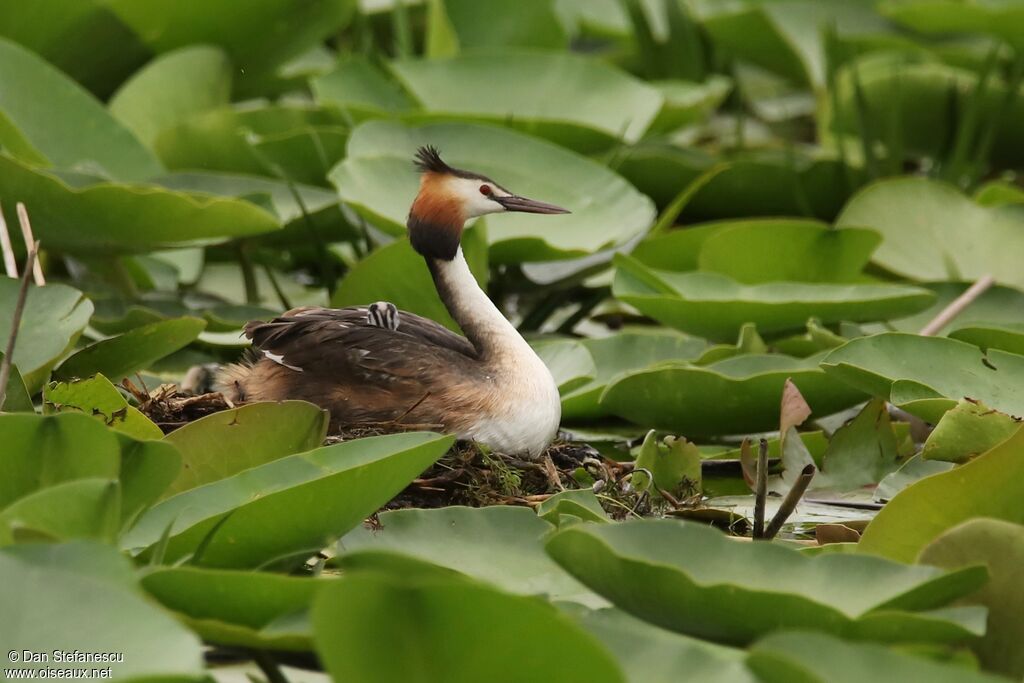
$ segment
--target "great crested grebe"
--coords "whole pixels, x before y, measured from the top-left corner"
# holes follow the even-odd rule
[[[549,214],[569,213],[560,207],[515,195],[485,176],[449,167],[430,146],[418,149],[415,163],[421,174],[420,187],[406,222],[411,245],[425,260],[441,299],[466,336],[459,336],[434,321],[395,308],[390,302],[340,309],[309,307],[294,309],[268,322],[254,321],[245,326],[245,335],[253,342],[253,361],[226,367],[218,376],[218,389],[234,401],[307,400],[329,410],[333,427],[395,422],[436,426],[461,438],[475,440],[504,453],[526,453],[536,458],[554,438],[561,418],[558,388],[547,367],[476,283],[459,246],[465,221],[474,217],[509,211]]]

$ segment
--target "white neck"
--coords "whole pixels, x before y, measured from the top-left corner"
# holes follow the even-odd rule
[[[523,353],[536,357],[532,349],[481,288],[471,272],[460,247],[453,260],[427,259],[438,292],[447,309],[474,347],[482,360],[496,360]]]

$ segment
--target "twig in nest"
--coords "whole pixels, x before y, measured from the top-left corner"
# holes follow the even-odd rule
[[[30,275],[39,249],[39,243],[35,242],[29,252],[21,280],[11,324],[11,330],[3,358],[0,362],[0,410],[1,412],[6,399],[6,390],[10,375],[13,355],[21,321],[26,302]]]
[[[417,400],[414,404],[398,417],[390,421],[390,423],[395,424],[399,423],[409,415],[425,401],[429,397],[431,392],[427,390],[421,398]]]
[[[792,513],[808,487],[816,471],[815,465],[806,465],[801,472],[800,475],[787,494],[779,508],[766,529],[763,536],[764,540],[772,540]]]
[[[35,283],[38,286],[46,285],[38,255],[39,244],[34,238],[27,210],[23,203],[18,202],[16,207],[23,238],[27,249],[29,245],[34,245],[36,256],[31,263],[26,262],[26,270],[32,269]]]
[[[933,336],[946,326],[995,283],[993,276],[985,275],[979,279],[961,295],[951,302],[920,330],[919,334],[923,336]]]
[[[768,458],[768,443],[766,439],[762,438],[759,443],[759,447],[756,470],[756,481],[754,515],[754,521],[752,534],[753,538],[762,538],[764,534],[764,525],[767,490]]]

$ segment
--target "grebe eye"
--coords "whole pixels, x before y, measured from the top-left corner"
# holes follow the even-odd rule
[[[481,185],[479,189],[480,193],[486,196],[490,196],[492,193],[492,188],[488,185]]]

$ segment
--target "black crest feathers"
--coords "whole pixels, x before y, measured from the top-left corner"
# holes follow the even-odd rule
[[[441,158],[437,149],[430,145],[419,147],[416,153],[414,162],[418,170],[422,172],[428,172],[454,174],[455,170],[446,164]]]

